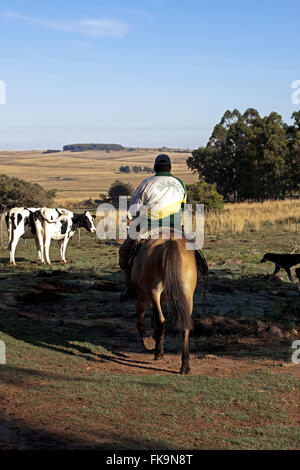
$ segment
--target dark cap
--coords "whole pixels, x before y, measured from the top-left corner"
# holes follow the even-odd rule
[[[168,155],[164,154],[161,154],[157,156],[155,160],[155,165],[171,165],[171,161]]]

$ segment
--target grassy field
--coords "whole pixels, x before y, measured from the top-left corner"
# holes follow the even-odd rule
[[[262,227],[267,224],[274,231],[284,229],[287,233],[296,232],[300,232],[300,199],[288,199],[277,201],[268,201],[252,203],[242,202],[244,203],[231,203],[225,204],[223,212],[219,213],[212,212],[207,214],[205,218],[206,230],[206,234],[223,235],[239,234],[253,232],[260,232]],[[293,248],[295,253],[300,251],[300,241],[298,240]]]
[[[10,176],[19,177],[33,183],[38,183],[47,189],[53,188],[58,190],[56,201],[60,205],[85,199],[98,198],[100,193],[105,193],[113,182],[118,179],[131,183],[135,187],[144,179],[152,175],[144,173],[134,174],[136,173],[125,174],[118,171],[121,165],[136,166],[148,166],[153,167],[155,157],[160,153],[157,149],[138,149],[134,151],[121,151],[113,152],[97,151],[75,152],[62,152],[51,154],[44,154],[40,151],[0,151],[0,172]],[[173,173],[188,183],[197,181],[197,177],[187,168],[186,161],[190,154],[173,153],[169,151],[173,166]]]
[[[263,224],[260,231],[207,236],[204,248],[210,270],[206,311],[202,309],[202,285],[200,280],[196,293],[194,313],[195,329],[190,340],[191,360],[191,376],[179,377],[181,339],[167,328],[165,359],[154,362],[152,355],[143,350],[136,333],[134,302],[120,303],[118,299],[122,281],[118,266],[118,245],[113,242],[100,242],[84,233],[80,245],[73,240],[67,251],[68,264],[63,266],[57,262],[46,268],[35,263],[36,254],[33,242],[20,242],[17,251],[17,267],[8,266],[8,252],[0,251],[1,274],[0,337],[6,343],[7,365],[0,365],[0,449],[70,449],[74,448],[107,449],[294,449],[299,447],[299,366],[291,363],[292,341],[299,338],[300,327],[299,310],[299,292],[296,285],[289,282],[285,274],[272,281],[269,276],[274,265],[258,263],[264,252],[271,251],[284,252],[298,244],[299,234],[287,231],[284,227]],[[54,241],[51,248],[51,259],[58,259],[58,249]],[[150,314],[146,322],[150,330]]]

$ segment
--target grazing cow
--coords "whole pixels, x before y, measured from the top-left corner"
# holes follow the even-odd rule
[[[55,209],[50,209],[44,208],[34,214],[37,235],[40,245],[45,251],[46,262],[50,265],[51,263],[49,255],[50,244],[52,239],[58,240],[60,247],[61,262],[66,263],[65,255],[67,246],[70,239],[79,228],[84,228],[91,233],[95,233],[96,229],[93,223],[93,216],[88,212],[81,214],[74,214],[70,211],[60,210],[55,213]]]
[[[9,239],[8,247],[10,254],[10,263],[16,266],[15,259],[15,250],[20,238],[27,239],[34,239],[35,241],[38,253],[38,260],[42,261],[43,255],[41,251],[39,242],[37,237],[35,224],[34,217],[34,213],[40,209],[34,208],[30,208],[16,207],[9,210],[5,215],[5,219],[8,231],[8,235]]]

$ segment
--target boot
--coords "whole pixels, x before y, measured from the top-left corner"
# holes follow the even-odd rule
[[[122,301],[126,301],[128,300],[137,298],[137,293],[135,289],[131,284],[130,275],[130,273],[128,269],[126,269],[125,274],[125,286],[122,288],[119,300]]]

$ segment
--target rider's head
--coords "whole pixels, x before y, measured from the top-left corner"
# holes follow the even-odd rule
[[[156,173],[163,172],[170,172],[171,170],[171,161],[168,155],[164,154],[161,154],[156,157],[154,166],[154,170]]]

